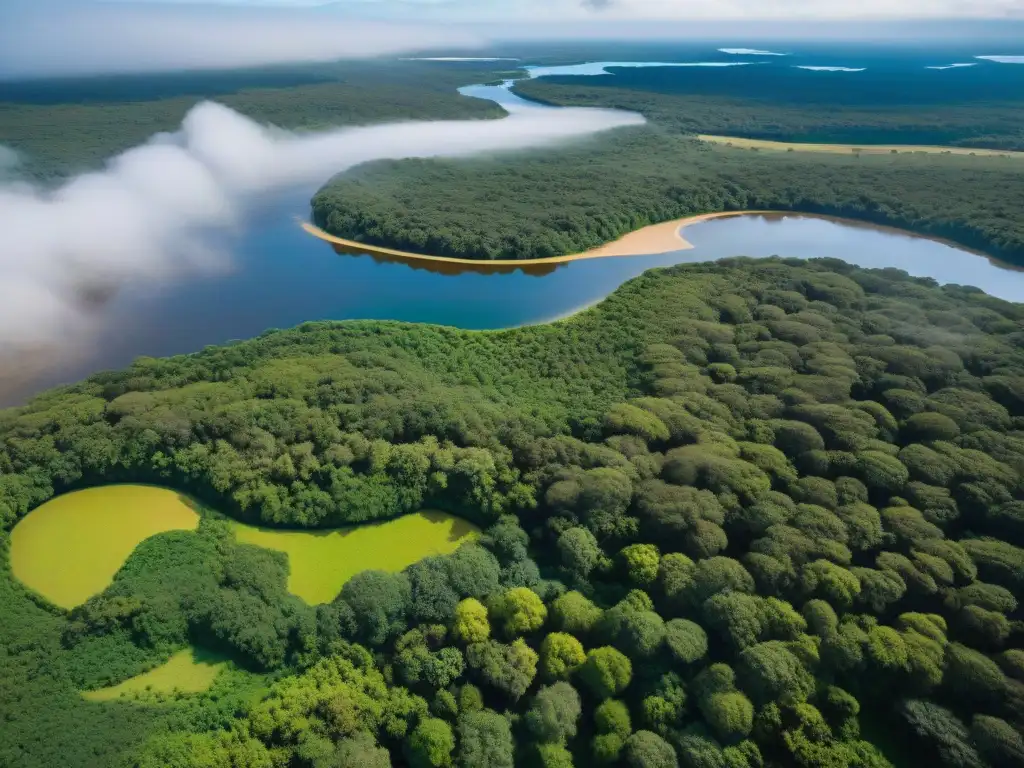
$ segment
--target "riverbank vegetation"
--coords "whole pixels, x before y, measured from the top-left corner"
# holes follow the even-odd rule
[[[1018,600],[1023,584],[1024,308],[964,288],[838,263],[737,259],[654,271],[629,282],[597,307],[557,324],[486,333],[384,322],[315,323],[183,357],[145,360],[39,396],[24,407],[0,412],[0,517],[6,530],[54,494],[114,481],[158,482],[192,494],[237,520],[312,529],[385,518],[426,507],[460,513],[485,528],[479,540],[396,573],[365,570],[325,605],[313,606],[288,593],[285,555],[236,541],[231,523],[204,515],[197,530],[160,533],[139,545],[107,589],[69,613],[33,600],[5,568],[0,585],[0,763],[24,766],[296,767],[612,765],[638,767],[889,766],[904,749],[926,764],[981,768],[1014,765],[1024,753],[1024,626]],[[231,658],[207,690],[151,701],[86,702],[79,692],[112,686],[154,668],[191,645]]]
[[[485,160],[419,160],[383,161],[356,168],[332,180],[313,199],[313,218],[320,227],[337,236],[420,253],[482,259],[540,258],[580,252],[603,244],[646,225],[702,213],[754,209],[833,214],[949,239],[1017,263],[1024,263],[1024,213],[1009,201],[1024,198],[1024,164],[1015,158],[926,155],[859,155],[743,150],[677,135],[655,125],[614,131],[577,145],[538,152],[508,154]]]

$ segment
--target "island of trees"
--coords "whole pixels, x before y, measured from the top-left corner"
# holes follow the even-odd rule
[[[0,522],[6,532],[53,495],[121,480],[170,486],[240,521],[313,529],[389,518],[424,507],[448,510],[481,524],[483,536],[449,556],[428,558],[400,573],[363,571],[327,603],[313,606],[287,593],[285,557],[238,542],[218,515],[205,515],[196,531],[169,531],[142,542],[106,591],[67,612],[26,591],[5,567],[0,579],[0,764],[29,768],[115,766],[146,768],[453,768],[596,765],[648,768],[872,767],[927,765],[1004,768],[1024,760],[1024,616],[1024,308],[970,289],[824,260],[732,260],[653,271],[631,281],[597,307],[556,324],[485,333],[383,322],[315,323],[183,357],[147,360],[42,394],[25,406],[0,412]],[[147,670],[191,645],[232,660],[207,692],[141,700],[91,701],[80,695]]]

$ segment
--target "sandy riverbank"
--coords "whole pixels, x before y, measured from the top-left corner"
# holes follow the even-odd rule
[[[735,148],[748,149],[754,148],[772,151],[792,151],[848,154],[853,153],[870,155],[875,154],[895,154],[916,153],[1011,157],[1024,158],[1024,152],[1017,151],[931,145],[875,145],[796,143],[713,135],[697,135],[698,139],[712,143],[730,145]]]
[[[481,260],[421,254],[362,243],[334,236],[311,223],[302,222],[301,226],[307,233],[327,242],[368,254],[412,260],[430,261],[455,264],[523,267],[534,265],[549,265],[596,258],[657,255],[682,250],[692,249],[693,245],[686,240],[681,232],[685,227],[705,220],[742,215],[771,213],[767,211],[732,211],[696,215],[649,226],[627,234],[617,240],[584,252],[553,257],[516,260]]]

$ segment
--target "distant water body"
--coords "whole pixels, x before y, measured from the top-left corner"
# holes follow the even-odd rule
[[[596,76],[612,74],[608,68],[680,67],[732,67],[749,65],[753,62],[745,61],[654,62],[629,62],[603,61],[568,65],[548,66],[528,66],[524,67],[531,78],[558,76]]]
[[[893,267],[943,283],[970,285],[1007,300],[1024,302],[1024,272],[938,241],[868,226],[795,215],[747,215],[702,222],[686,228],[685,235],[695,248],[661,255],[610,258],[539,267],[502,269],[416,263],[336,253],[331,246],[303,232],[295,220],[308,214],[311,189],[298,189],[266,201],[251,215],[233,249],[233,267],[229,272],[171,283],[129,283],[102,308],[102,327],[93,345],[74,362],[15,387],[0,390],[0,405],[17,403],[49,386],[79,379],[96,371],[124,366],[139,356],[163,356],[193,352],[207,346],[255,336],[267,330],[318,320],[375,319],[443,324],[469,329],[498,329],[558,319],[599,301],[624,282],[651,268],[740,256],[832,257],[866,267]],[[510,92],[509,83],[499,86],[466,86],[461,93],[498,102],[511,109],[556,109],[527,101]],[[598,62],[587,66],[604,68],[622,63]]]

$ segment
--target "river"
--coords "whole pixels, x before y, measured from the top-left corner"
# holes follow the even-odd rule
[[[331,246],[303,232],[295,218],[307,218],[313,189],[298,189],[262,202],[231,247],[233,258],[228,270],[172,283],[143,283],[124,286],[101,310],[100,327],[93,345],[82,349],[76,360],[0,388],[0,404],[14,404],[51,385],[79,379],[96,371],[124,366],[139,356],[164,356],[198,351],[205,346],[253,337],[270,328],[286,328],[310,320],[381,319],[444,324],[471,329],[495,329],[554,320],[597,302],[627,280],[651,268],[738,256],[834,257],[866,267],[894,267],[944,283],[970,284],[1005,300],[1024,301],[1024,272],[944,243],[869,226],[795,215],[747,215],[701,222],[686,228],[685,235],[695,248],[660,255],[597,259],[536,268],[489,269],[418,263],[414,265],[367,256],[338,253]],[[509,110],[551,109],[526,102],[501,86],[471,86],[460,90],[463,94],[496,100]]]

